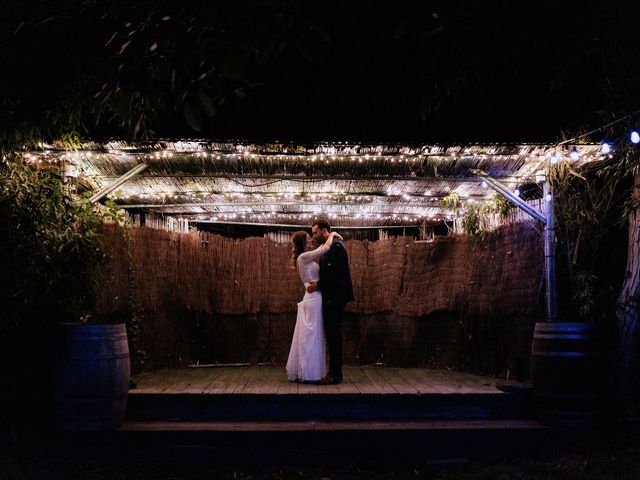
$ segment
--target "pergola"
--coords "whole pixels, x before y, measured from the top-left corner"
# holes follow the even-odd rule
[[[308,226],[311,219],[321,216],[327,217],[334,225],[352,228],[375,228],[434,224],[453,219],[457,212],[443,200],[454,197],[464,207],[492,202],[496,181],[505,191],[518,193],[519,186],[538,183],[549,165],[565,162],[577,170],[611,157],[609,149],[597,144],[516,144],[426,145],[322,143],[315,144],[224,142],[199,140],[177,141],[170,140],[149,142],[83,142],[75,152],[47,145],[26,155],[27,161],[59,166],[66,181],[74,177],[77,190],[93,193],[96,201],[107,195],[126,211],[169,216],[190,223],[218,223],[284,226]]]

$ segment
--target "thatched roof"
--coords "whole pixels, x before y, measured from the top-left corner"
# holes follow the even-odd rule
[[[405,225],[440,221],[454,214],[442,205],[442,199],[456,193],[463,202],[480,204],[491,200],[493,194],[471,170],[480,169],[515,190],[519,184],[534,182],[536,173],[542,172],[551,161],[567,162],[579,169],[591,162],[601,161],[611,156],[602,152],[598,144],[564,144],[456,145],[389,145],[326,143],[307,145],[283,143],[250,144],[241,142],[185,141],[129,142],[113,141],[104,143],[86,142],[74,153],[48,146],[42,151],[28,154],[29,160],[62,163],[67,176],[76,177],[96,192],[139,164],[144,162],[148,167],[109,195],[126,210],[160,213],[186,219],[192,222],[204,222],[306,225],[314,218],[327,216],[335,225],[364,226]],[[575,146],[579,156],[570,155]]]

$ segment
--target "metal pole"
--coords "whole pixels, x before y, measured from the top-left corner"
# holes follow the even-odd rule
[[[516,196],[506,187],[496,180],[489,176],[484,172],[480,170],[470,170],[474,173],[481,177],[493,189],[512,202],[521,209],[536,219],[544,223],[547,220],[540,213],[530,206],[523,200]]]
[[[114,190],[119,186],[143,170],[147,168],[148,165],[143,163],[136,166],[123,175],[118,178],[117,180],[103,188],[92,196],[88,202],[95,203],[100,200],[100,199]]]
[[[498,181],[490,177],[484,172],[480,170],[473,170],[471,171],[485,180],[489,186],[545,225],[544,244],[545,276],[547,312],[547,321],[553,322],[557,320],[557,302],[555,260],[555,224],[553,191],[548,176],[543,183],[543,194],[544,216],[535,210],[518,197],[517,197]]]
[[[546,221],[545,225],[544,246],[546,291],[547,311],[547,321],[553,322],[557,320],[557,303],[555,265],[555,233],[554,200],[552,187],[548,178],[544,180],[543,189],[545,212],[545,217]]]

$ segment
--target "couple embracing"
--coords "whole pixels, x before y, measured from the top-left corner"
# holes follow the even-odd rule
[[[342,336],[341,329],[343,310],[347,302],[354,300],[347,253],[340,235],[332,231],[327,220],[318,220],[312,226],[312,238],[304,231],[296,232],[293,236],[293,256],[297,270],[306,290],[304,297],[298,304],[297,318],[291,347],[286,368],[288,380],[325,385],[341,383],[342,379]],[[329,371],[326,370],[325,340],[329,355]]]

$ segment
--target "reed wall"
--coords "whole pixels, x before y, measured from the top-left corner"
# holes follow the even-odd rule
[[[374,242],[354,240],[346,242],[356,300],[347,306],[344,324],[345,360],[350,363],[384,363],[392,365],[460,368],[480,372],[514,376],[516,367],[526,372],[533,325],[541,314],[543,294],[543,271],[542,236],[533,223],[524,222],[505,226],[482,238],[438,237],[428,242],[399,237]],[[96,315],[127,319],[131,286],[143,312],[143,338],[148,370],[197,363],[263,362],[285,364],[295,321],[296,307],[304,292],[291,261],[291,245],[276,243],[267,238],[234,239],[192,231],[186,234],[130,226],[132,265],[127,261],[127,248],[120,226],[104,225],[103,234],[110,258],[99,287]],[[129,278],[131,265],[135,276]]]

